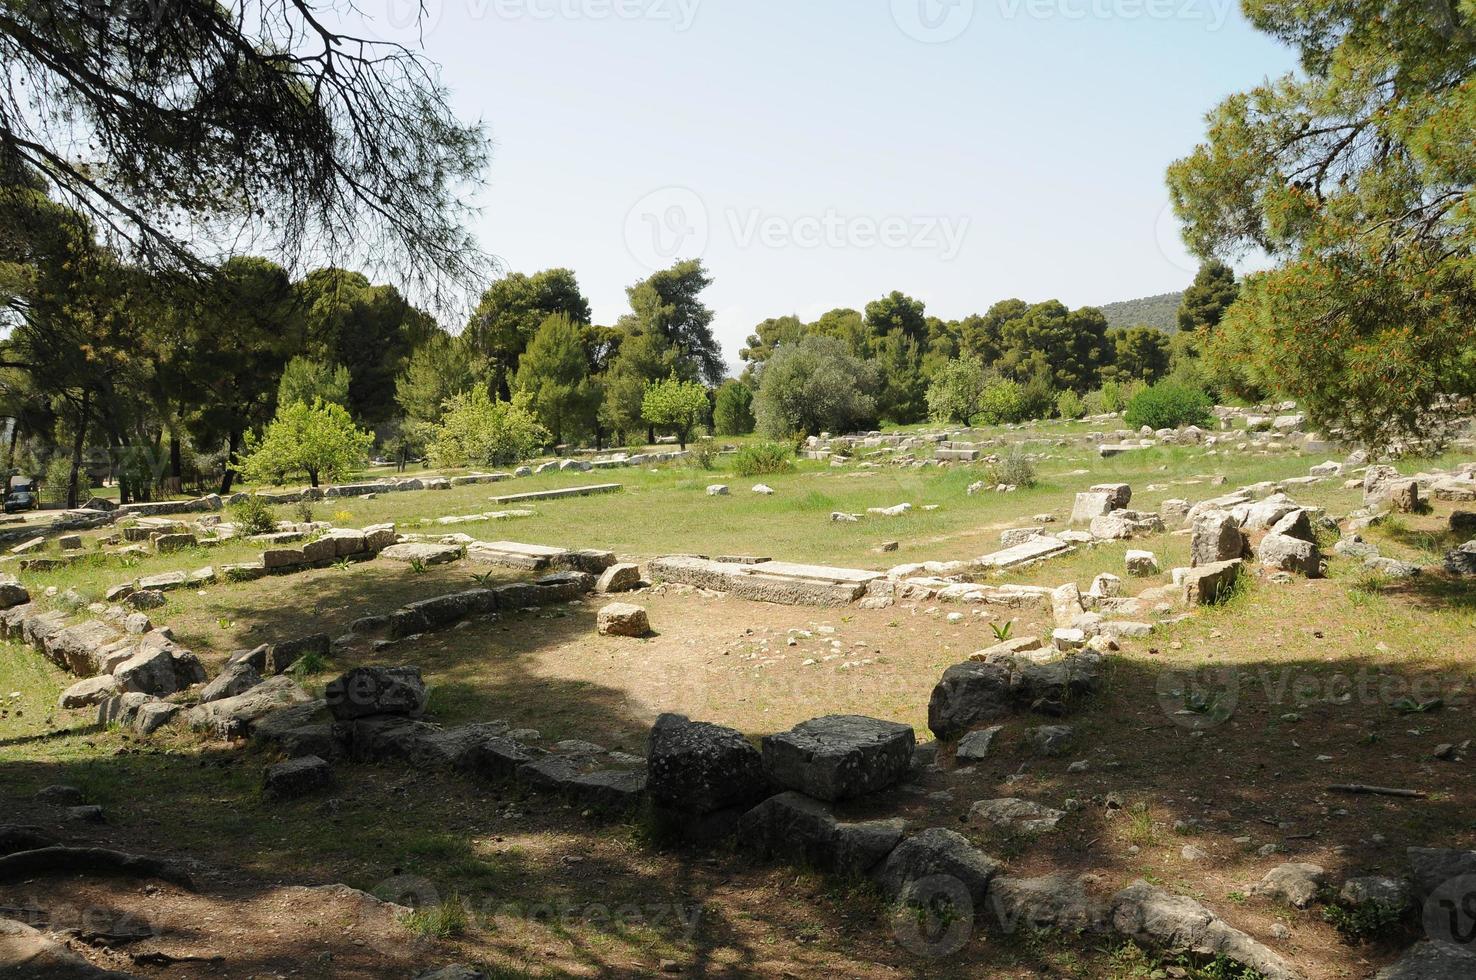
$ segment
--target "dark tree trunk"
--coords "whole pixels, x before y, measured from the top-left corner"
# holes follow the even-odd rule
[[[319,486],[319,471],[315,468],[309,468],[308,473],[311,487],[316,488]]]
[[[170,475],[176,480],[182,480],[182,465],[180,441],[177,433],[171,431],[170,440]]]
[[[90,392],[84,390],[82,397],[76,434],[74,438],[67,492],[67,508],[72,509],[78,507],[78,484],[87,427],[90,401]]]
[[[229,494],[237,474],[235,468],[237,452],[241,438],[241,433],[233,429],[228,436],[228,449],[225,468],[219,492],[222,497]]]
[[[12,427],[7,454],[6,466],[7,470],[14,466],[14,460],[20,426],[20,421],[18,417],[12,420]]]

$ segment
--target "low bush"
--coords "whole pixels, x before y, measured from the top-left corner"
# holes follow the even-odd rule
[[[238,535],[249,535],[270,533],[276,530],[276,523],[270,507],[264,499],[254,494],[248,494],[240,501],[231,505],[233,519]]]
[[[1055,406],[1057,415],[1064,420],[1074,420],[1079,419],[1087,412],[1082,397],[1070,388],[1061,392],[1057,397]]]
[[[1018,444],[996,463],[990,466],[988,482],[1025,488],[1033,487],[1038,482],[1033,462]]]
[[[795,468],[793,452],[789,447],[778,443],[768,442],[759,442],[742,447],[735,456],[735,471],[739,476],[748,477],[792,472]]]
[[[1165,380],[1144,389],[1136,394],[1126,406],[1125,421],[1133,427],[1145,425],[1154,430],[1192,425],[1204,426],[1210,424],[1212,403],[1205,391],[1175,381]]]

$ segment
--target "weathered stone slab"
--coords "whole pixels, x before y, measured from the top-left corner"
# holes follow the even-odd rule
[[[526,570],[545,570],[565,561],[569,554],[568,549],[542,545],[505,541],[475,541],[467,544],[467,559],[476,563],[495,565]]]
[[[843,875],[862,875],[876,865],[896,846],[903,833],[903,821],[896,819],[850,823],[838,821],[827,804],[793,791],[774,796],[750,810],[740,819],[737,832],[740,845],[765,857],[782,857]]]
[[[1050,535],[1040,535],[1020,544],[975,559],[975,564],[980,567],[994,569],[1008,569],[1059,556],[1072,552],[1075,548],[1068,543]]]
[[[590,485],[529,492],[491,497],[492,502],[503,505],[534,501],[593,495],[620,491],[623,485],[616,483]]]
[[[696,815],[704,815],[735,806],[750,805],[768,793],[770,786],[759,751],[740,733],[733,729],[707,723],[693,722],[681,715],[662,714],[651,729],[648,756],[648,790],[654,803],[663,809]]]
[[[909,768],[916,739],[911,726],[858,715],[833,715],[807,721],[786,732],[766,736],[763,740],[763,767],[773,781],[816,798],[831,801],[846,799],[887,789],[903,779]]]
[[[418,562],[428,565],[449,563],[458,560],[462,554],[461,546],[423,542],[404,542],[386,547],[380,553],[380,557],[388,560],[404,562],[408,564]]]
[[[862,570],[771,561],[753,565],[718,562],[691,556],[671,556],[654,560],[647,566],[651,578],[727,592],[746,598],[785,604],[830,606],[848,604],[864,594],[868,583],[883,578],[883,573]]]

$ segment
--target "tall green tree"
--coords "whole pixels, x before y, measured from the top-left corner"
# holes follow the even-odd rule
[[[717,390],[713,412],[715,433],[719,435],[744,435],[752,432],[756,425],[752,409],[753,391],[745,382],[735,379],[729,379]]]
[[[237,456],[246,433],[267,423],[274,412],[281,377],[289,357],[302,346],[294,311],[294,291],[286,269],[263,257],[232,258],[196,288],[176,290],[167,317],[161,318],[160,377],[164,387],[180,398],[182,420],[196,447],[225,445],[219,493],[228,494],[236,477]],[[170,461],[173,475],[180,476],[177,456]]]
[[[319,400],[314,403],[294,402],[281,409],[260,438],[248,437],[246,455],[242,464],[242,473],[250,480],[279,484],[295,474],[306,474],[312,487],[318,487],[321,480],[333,481],[344,477],[367,461],[367,452],[373,438],[371,434],[356,427],[346,409],[340,405]]]
[[[677,371],[684,378],[703,378],[713,385],[719,383],[727,373],[720,347],[711,329],[713,313],[701,300],[700,294],[713,282],[700,260],[679,261],[669,269],[659,271],[626,289],[632,312],[616,324],[629,333],[655,334],[675,353]]]
[[[1192,284],[1184,292],[1177,316],[1179,329],[1186,332],[1217,327],[1222,320],[1224,313],[1239,295],[1239,287],[1233,269],[1216,259],[1211,259],[1201,265]]]
[[[670,430],[677,438],[681,449],[685,450],[692,431],[699,425],[709,410],[707,390],[699,382],[683,381],[673,374],[666,379],[647,384],[642,405],[642,416],[657,427]]]
[[[1145,326],[1111,329],[1107,335],[1112,351],[1110,368],[1104,370],[1103,374],[1124,382],[1138,380],[1151,383],[1159,379],[1170,369],[1170,337],[1156,328]]]
[[[515,388],[558,444],[592,429],[600,402],[601,390],[590,374],[589,358],[585,347],[583,329],[566,316],[557,313],[544,320],[521,358]]]
[[[480,361],[464,336],[437,331],[411,354],[404,370],[396,380],[396,401],[410,424],[432,424],[439,420],[451,398],[470,390],[478,384]]]
[[[465,332],[475,350],[485,359],[491,374],[492,395],[505,399],[510,396],[520,357],[540,325],[550,316],[561,315],[578,324],[590,323],[590,307],[571,269],[554,268],[531,274],[511,273],[493,282],[483,293],[469,321]]]
[[[1275,269],[1249,277],[1208,346],[1207,357],[1235,359],[1254,381],[1296,398],[1315,424],[1350,441],[1381,449],[1397,439],[1435,435],[1454,397],[1476,393],[1476,223],[1472,210],[1476,157],[1476,110],[1470,93],[1476,78],[1476,14],[1468,3],[1399,4],[1313,0],[1300,4],[1248,0],[1244,9],[1253,26],[1297,49],[1301,70],[1229,97],[1209,114],[1207,140],[1168,169],[1169,189],[1189,247],[1204,259],[1259,248],[1276,260]]]
[[[393,285],[374,285],[362,273],[330,268],[313,271],[298,286],[304,329],[305,353],[316,360],[346,366],[350,376],[348,408],[363,423],[374,427],[396,415],[395,382],[415,348],[426,341],[438,328],[432,317],[412,306]]]
[[[350,404],[349,395],[351,379],[348,369],[342,365],[332,364],[302,356],[295,356],[285,365],[279,380],[276,402],[279,409],[300,403],[311,405],[317,402],[324,402],[348,408]]]

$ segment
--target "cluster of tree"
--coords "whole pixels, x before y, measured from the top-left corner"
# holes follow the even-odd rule
[[[948,321],[926,315],[923,303],[896,291],[866,306],[864,312],[836,308],[808,325],[792,315],[761,322],[739,355],[748,364],[739,383],[753,388],[752,414],[759,429],[772,436],[869,427],[884,421],[906,425],[921,420],[1011,422],[1054,414],[1077,417],[1089,410],[1119,411],[1118,399],[1100,394],[1123,386],[1149,384],[1172,373],[1185,375],[1185,384],[1204,386],[1194,331],[1200,326],[1212,327],[1236,291],[1234,273],[1219,264],[1206,267],[1184,295],[1180,337],[1146,325],[1111,328],[1100,310],[1090,307],[1072,310],[1056,300],[1031,305],[1015,298],[994,304],[986,313]]]
[[[143,499],[209,479],[226,493],[238,472],[254,480],[334,479],[362,465],[373,442],[401,460],[427,454],[445,464],[484,465],[521,459],[550,443],[651,433],[658,425],[685,439],[713,414],[706,384],[722,380],[723,366],[700,293],[711,281],[698,261],[682,262],[629,288],[631,310],[612,327],[595,326],[572,271],[562,269],[500,278],[487,289],[465,329],[453,335],[389,285],[376,285],[357,272],[325,267],[294,281],[282,267],[264,258],[233,258],[207,276],[176,276],[123,260],[78,212],[55,201],[33,170],[12,157],[0,185],[0,292],[10,329],[0,348],[0,412],[12,418],[8,466],[59,473],[50,457],[68,459],[69,502],[93,479],[116,477],[123,497]]]
[[[415,454],[433,445],[449,405],[459,396],[483,390],[493,404],[514,404],[546,430],[546,441],[555,445],[586,440],[600,446],[641,436],[653,440],[656,428],[672,431],[684,445],[694,426],[712,417],[712,403],[707,386],[720,382],[726,372],[711,325],[713,315],[699,296],[712,281],[700,261],[687,259],[626,289],[631,309],[611,327],[592,324],[589,304],[570,269],[550,269],[530,275],[515,273],[497,280],[484,292],[470,320],[460,334],[437,333],[413,352],[394,389],[405,421],[399,432],[399,446]]]
[[[439,330],[433,318],[415,307],[393,286],[373,284],[359,272],[322,268],[294,281],[282,267],[264,258],[235,258],[206,275],[176,276],[129,261],[101,242],[84,215],[53,200],[40,176],[12,155],[0,173],[0,306],[9,329],[0,349],[0,412],[13,419],[6,464],[39,468],[60,449],[71,459],[70,484],[85,476],[115,475],[124,494],[145,499],[199,472],[214,472],[228,491],[248,433],[261,428],[302,387],[301,402],[321,395],[370,428],[390,425],[400,412],[393,395],[396,379],[413,351]]]

